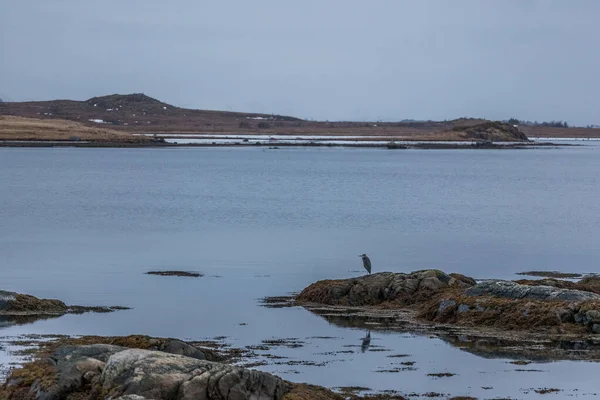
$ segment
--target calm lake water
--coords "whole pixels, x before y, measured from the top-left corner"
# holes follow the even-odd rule
[[[162,149],[0,149],[0,288],[81,305],[123,305],[134,309],[107,314],[71,315],[18,326],[0,328],[0,336],[11,337],[26,334],[78,334],[123,335],[136,333],[196,340],[224,335],[233,346],[257,345],[264,339],[296,337],[305,345],[276,351],[297,361],[326,362],[326,366],[271,364],[257,368],[275,373],[287,379],[329,386],[358,385],[380,390],[399,390],[406,394],[431,392],[482,397],[538,398],[534,388],[555,387],[565,390],[552,398],[579,396],[599,392],[599,364],[586,362],[554,362],[527,366],[540,372],[519,372],[505,359],[485,359],[458,349],[439,339],[400,333],[372,332],[372,344],[385,351],[360,351],[360,344],[365,331],[331,325],[324,319],[300,308],[270,309],[260,307],[258,298],[298,291],[318,279],[351,277],[363,273],[358,253],[370,254],[374,271],[404,272],[431,267],[481,278],[515,278],[515,272],[536,269],[600,273],[600,144],[579,147],[518,150],[413,150],[288,148],[276,150],[258,148]],[[199,279],[156,277],[142,274],[154,269],[178,269],[202,272],[205,276]],[[375,372],[402,361],[386,356],[406,352],[415,370],[396,373]],[[435,380],[427,373],[451,372],[459,375]]]

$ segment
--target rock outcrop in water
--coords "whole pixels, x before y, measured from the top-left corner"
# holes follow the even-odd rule
[[[319,304],[337,306],[369,307],[412,310],[423,320],[433,322],[534,332],[540,332],[548,328],[557,329],[557,333],[600,333],[600,296],[598,292],[600,281],[599,277],[587,277],[578,282],[550,280],[555,285],[545,285],[530,281],[525,284],[510,281],[490,280],[477,283],[471,278],[456,274],[449,274],[436,270],[426,270],[406,274],[385,272],[348,279],[319,281],[307,287],[295,299],[300,304]]]
[[[387,302],[392,302],[403,305],[412,304],[428,298],[442,290],[450,288],[466,288],[476,284],[473,279],[457,274],[447,274],[438,270],[423,270],[407,274],[401,273],[384,272],[348,279],[319,281],[307,287],[295,298],[300,302],[315,303],[331,305],[344,305],[355,306],[376,305]]]
[[[1,290],[0,291],[0,316],[55,316],[70,313],[76,314],[86,312],[111,312],[117,310],[128,309],[125,307],[100,307],[78,306],[67,306],[64,302],[54,299],[41,299],[34,296]]]
[[[68,308],[65,303],[59,300],[49,299],[40,299],[36,297],[2,290],[0,293],[0,315],[51,315],[64,314],[68,312]]]

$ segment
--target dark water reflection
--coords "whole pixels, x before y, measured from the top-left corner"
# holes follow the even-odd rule
[[[39,321],[51,319],[60,317],[60,315],[9,315],[11,316],[4,315],[0,315],[0,334],[2,329],[16,325],[21,325],[30,324]]]

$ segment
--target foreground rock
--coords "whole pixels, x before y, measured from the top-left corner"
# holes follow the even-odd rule
[[[424,270],[413,272],[409,274],[385,272],[355,278],[339,280],[328,280],[316,282],[305,289],[296,297],[297,301],[302,302],[332,305],[347,305],[354,306],[377,305],[384,303],[393,303],[397,306],[413,304],[430,298],[435,294],[443,290],[451,288],[467,288],[476,284],[473,279],[457,274],[447,274],[438,270]]]
[[[405,315],[412,313],[417,321],[438,323],[536,333],[546,332],[557,334],[600,334],[600,277],[590,277],[574,282],[551,280],[518,282],[495,280],[489,280],[477,283],[473,279],[455,274],[449,274],[436,270],[426,270],[405,274],[387,272],[349,279],[320,281],[309,286],[296,297],[296,302],[305,305],[316,305],[368,307],[372,311],[387,309],[406,311]],[[317,310],[320,314],[340,319],[326,310]],[[555,285],[543,285],[547,281]]]
[[[29,295],[0,290],[0,316],[52,316],[61,315],[69,313],[98,312],[111,312],[117,310],[122,310],[128,308],[119,306],[109,307],[67,306],[64,302],[54,299],[42,299]]]
[[[284,381],[272,375],[215,362],[157,351],[124,348],[119,346],[100,344],[82,346],[68,346],[58,349],[51,358],[46,358],[24,368],[21,373],[14,374],[7,381],[5,387],[8,392],[8,398],[40,399],[49,400],[75,397],[79,399],[116,398],[123,396],[139,396],[149,399],[263,399],[281,399],[288,389]]]
[[[55,348],[48,354],[41,352],[36,360],[17,370],[13,371],[0,391],[0,398],[10,400],[52,400],[67,399],[88,400],[105,399],[138,400],[150,399],[239,400],[342,400],[348,398],[321,387],[287,382],[271,374],[242,368],[213,360],[222,358],[212,352],[175,339],[152,338],[143,336],[113,338],[93,337],[71,339],[74,343],[101,341],[106,343],[62,345]],[[115,342],[126,346],[111,344],[105,342]],[[402,396],[392,396],[393,399],[402,399]],[[360,398],[352,394],[351,399]]]

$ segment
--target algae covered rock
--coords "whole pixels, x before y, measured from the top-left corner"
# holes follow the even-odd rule
[[[317,303],[331,305],[345,305],[354,306],[375,305],[387,302],[395,302],[406,305],[415,303],[428,298],[440,291],[451,288],[468,288],[476,282],[471,278],[456,274],[449,275],[439,270],[423,270],[407,274],[401,273],[384,272],[348,279],[319,281],[305,288],[296,298],[299,302]]]
[[[40,299],[34,296],[1,290],[0,291],[0,315],[60,315],[68,312],[68,307],[62,301],[53,299]]]

